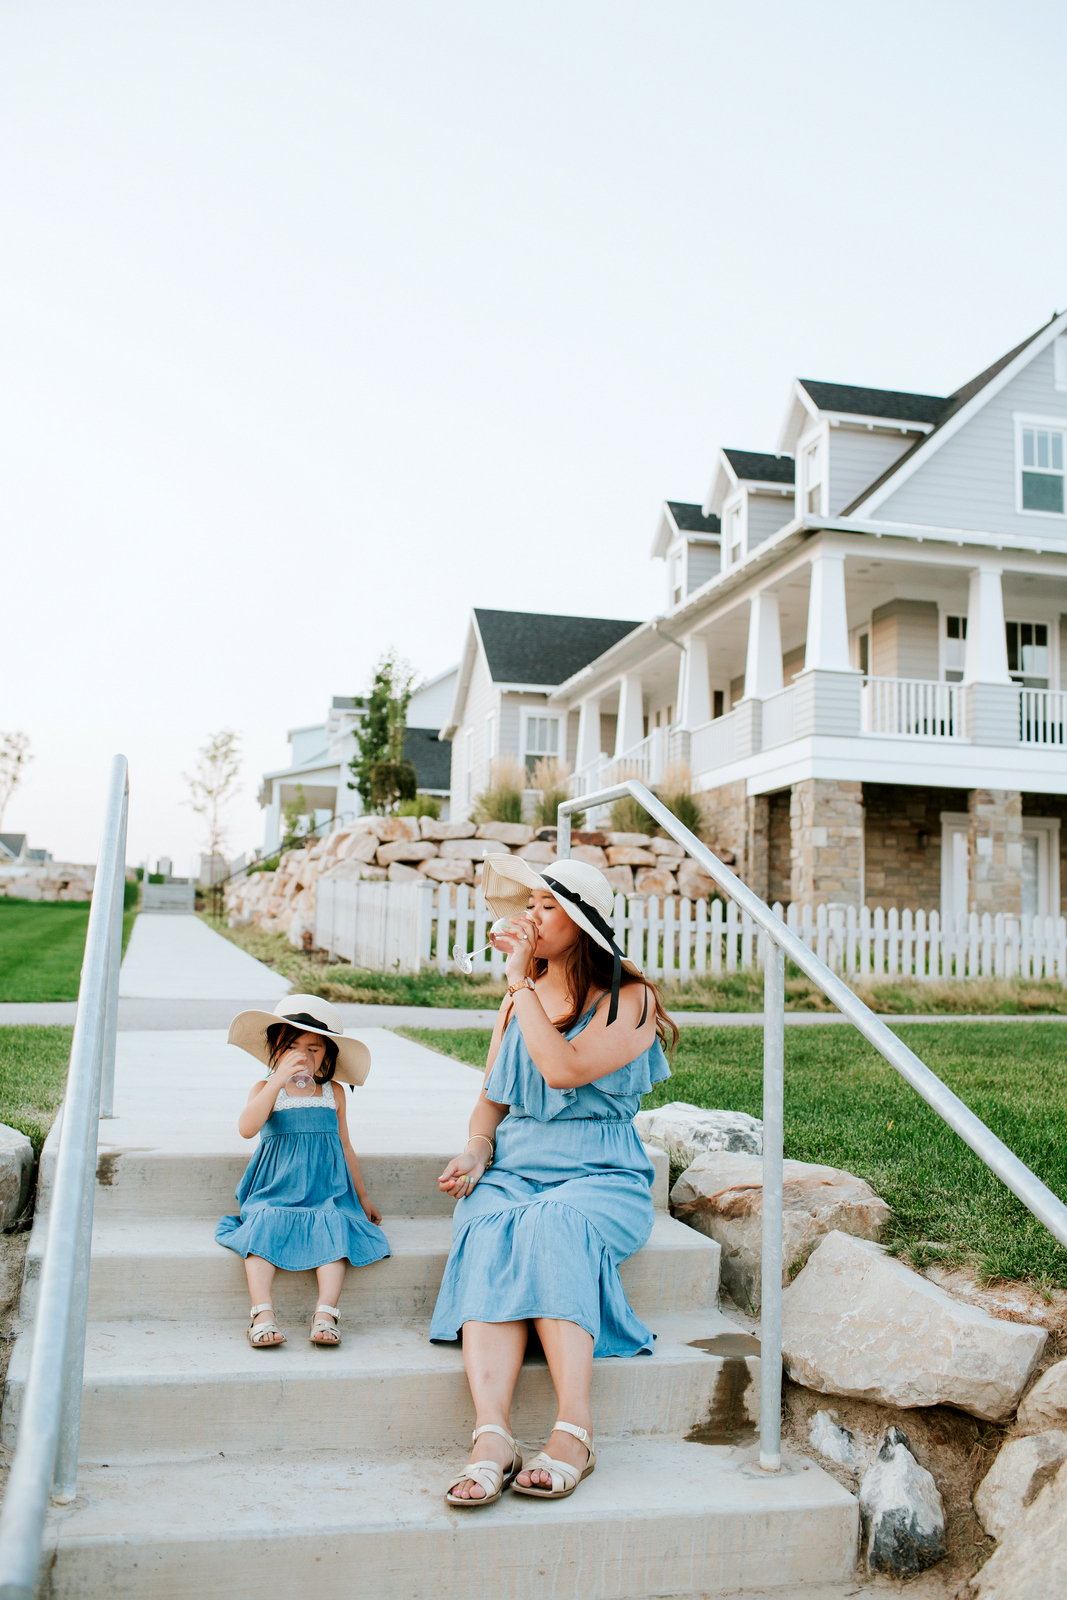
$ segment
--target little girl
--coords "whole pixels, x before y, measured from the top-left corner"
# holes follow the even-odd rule
[[[253,1086],[237,1127],[246,1140],[260,1134],[260,1143],[236,1190],[241,1215],[221,1218],[215,1240],[243,1256],[252,1306],[247,1338],[254,1349],[280,1345],[287,1339],[275,1322],[270,1294],[275,1270],[316,1270],[319,1301],[313,1316],[309,1341],[320,1346],[340,1344],[338,1302],[348,1261],[358,1267],[390,1256],[378,1209],[369,1199],[348,1133],[344,1089],[335,1095],[333,1083],[363,1084],[370,1069],[370,1053],[360,1041],[345,1037],[341,1012],[316,996],[290,995],[273,1012],[243,1011],[232,1022],[228,1039],[268,1065],[268,1075]]]

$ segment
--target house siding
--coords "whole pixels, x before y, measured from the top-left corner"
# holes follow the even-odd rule
[[[490,678],[484,656],[479,649],[472,671],[461,725],[457,729],[452,744],[451,788],[453,816],[464,817],[470,812],[466,794],[466,742],[468,732],[473,732],[473,763],[472,800],[484,785],[486,753],[486,719],[491,713],[499,714],[499,694]],[[505,750],[502,726],[500,730],[499,749]]]
[[[1050,345],[932,456],[905,484],[876,508],[872,515],[884,521],[967,529],[1067,544],[1067,517],[1016,513],[1014,411],[1067,420],[1067,395],[1054,387],[1053,351]]]
[[[830,515],[835,516],[898,459],[913,443],[916,436],[859,431],[842,427],[830,429],[829,470],[829,501]]]
[[[721,566],[721,553],[719,545],[689,544],[688,549],[686,575],[686,594],[690,593],[718,574]]]
[[[896,599],[875,609],[871,615],[871,669],[874,676],[915,679],[937,679],[939,663],[938,608],[935,602],[904,599]]]
[[[764,495],[749,493],[747,508],[747,546],[750,551],[766,540],[794,518],[794,496]]]

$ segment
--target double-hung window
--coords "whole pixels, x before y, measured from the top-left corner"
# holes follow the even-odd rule
[[[727,541],[729,552],[729,563],[732,568],[742,560],[743,528],[743,508],[739,505],[730,509],[727,513],[726,521],[727,527]]]
[[[967,629],[967,617],[959,615],[944,615],[945,636],[943,648],[944,652],[944,677],[947,682],[962,682],[965,665]]]
[[[524,758],[527,771],[531,773],[537,761],[546,757],[559,757],[559,737],[560,721],[559,717],[527,714],[524,720]]]
[[[804,452],[804,465],[805,511],[809,514],[821,515],[822,509],[823,452],[818,441]]]
[[[1009,673],[1015,682],[1029,688],[1045,689],[1049,685],[1049,652],[1048,625],[1044,623],[1009,621],[1005,623]]]
[[[1021,419],[1018,428],[1018,507],[1023,512],[1063,516],[1067,510],[1064,485],[1065,467],[1065,428],[1042,424],[1040,420]]]

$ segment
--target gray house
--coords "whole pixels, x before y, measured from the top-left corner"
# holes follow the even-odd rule
[[[793,383],[776,453],[720,450],[703,506],[666,502],[652,551],[668,570],[663,610],[568,676],[545,699],[545,713],[578,725],[573,792],[584,794],[610,780],[620,761],[654,782],[669,759],[687,759],[702,797],[713,842],[733,852],[747,881],[764,897],[811,904],[826,901],[931,909],[1059,913],[1065,868],[1067,776],[1067,314],[1056,316],[948,397],[801,379]]]

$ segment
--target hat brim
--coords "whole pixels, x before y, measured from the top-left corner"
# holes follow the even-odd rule
[[[268,1027],[278,1024],[292,1026],[302,1033],[315,1033],[332,1041],[338,1047],[338,1058],[333,1076],[334,1080],[360,1086],[365,1082],[370,1070],[371,1056],[368,1047],[361,1041],[346,1035],[339,1035],[327,1029],[289,1021],[273,1013],[257,1010],[248,1010],[237,1015],[230,1024],[228,1042],[244,1050],[264,1065],[269,1065],[270,1048],[267,1033]]]
[[[483,858],[482,893],[495,918],[520,916],[525,912],[530,893],[535,890],[552,893],[552,888],[542,873],[537,872],[521,857],[495,855]],[[559,895],[556,903],[601,948],[610,954],[610,945],[588,920],[580,907]],[[641,968],[624,956],[622,966],[632,976],[641,976]],[[551,875],[551,863],[544,870]]]

